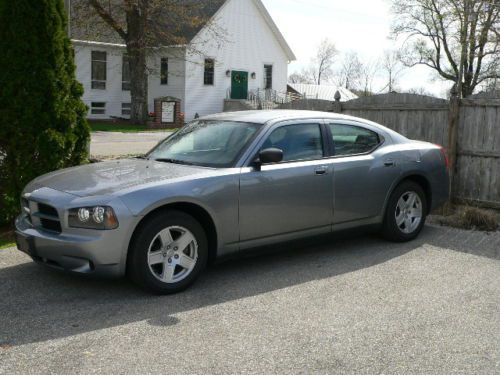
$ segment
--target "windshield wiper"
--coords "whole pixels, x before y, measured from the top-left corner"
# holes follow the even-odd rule
[[[187,165],[196,165],[196,164],[180,160],[168,158],[158,158],[153,160],[156,160],[154,161],[170,163],[174,164]]]

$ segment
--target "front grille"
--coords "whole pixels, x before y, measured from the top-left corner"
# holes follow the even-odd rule
[[[38,211],[43,214],[51,216],[56,217],[58,218],[58,214],[57,210],[53,207],[45,204],[39,203],[38,204]]]
[[[41,225],[44,229],[59,233],[61,233],[61,226],[59,221],[53,221],[55,220],[41,218],[40,221]]]
[[[62,229],[59,217],[57,210],[53,207],[49,205],[32,201],[27,201],[28,212],[33,226],[41,228],[45,230],[57,233],[61,233]],[[24,207],[24,201],[23,204]]]

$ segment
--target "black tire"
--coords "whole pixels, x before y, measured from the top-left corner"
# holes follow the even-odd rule
[[[192,284],[206,266],[208,257],[208,246],[206,234],[202,226],[191,216],[183,212],[174,210],[167,210],[159,213],[147,219],[147,221],[141,224],[134,236],[129,248],[129,253],[127,261],[127,275],[136,283],[147,290],[157,294],[173,294],[184,290]],[[194,267],[191,272],[183,279],[177,282],[169,283],[163,282],[155,277],[148,263],[148,251],[150,245],[160,231],[164,229],[173,226],[182,227],[189,230],[193,235],[198,246],[197,251],[197,259]]]
[[[420,185],[412,181],[403,181],[393,191],[389,199],[385,214],[382,230],[382,235],[388,240],[396,242],[406,242],[415,239],[419,234],[424,226],[427,214],[427,201],[425,193]],[[417,228],[410,233],[404,233],[402,229],[396,224],[396,212],[399,199],[408,192],[413,192],[417,194],[422,204],[422,214],[420,222]]]

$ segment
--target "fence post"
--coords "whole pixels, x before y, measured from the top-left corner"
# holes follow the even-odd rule
[[[342,112],[341,101],[340,103],[341,95],[338,89],[334,95],[335,102],[334,100],[333,105],[332,111],[335,113],[340,113]]]
[[[450,185],[449,189],[450,197],[450,201],[454,197],[455,187],[454,189],[457,164],[457,155],[458,135],[458,131],[460,107],[460,100],[458,91],[455,84],[450,91],[451,95],[450,95],[448,123],[448,148],[447,146],[448,153],[449,165]]]

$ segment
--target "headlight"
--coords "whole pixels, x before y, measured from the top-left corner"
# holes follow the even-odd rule
[[[71,209],[69,211],[68,223],[70,227],[81,228],[104,230],[116,229],[118,226],[118,221],[112,208],[104,206],[95,206],[93,207],[83,207]]]

